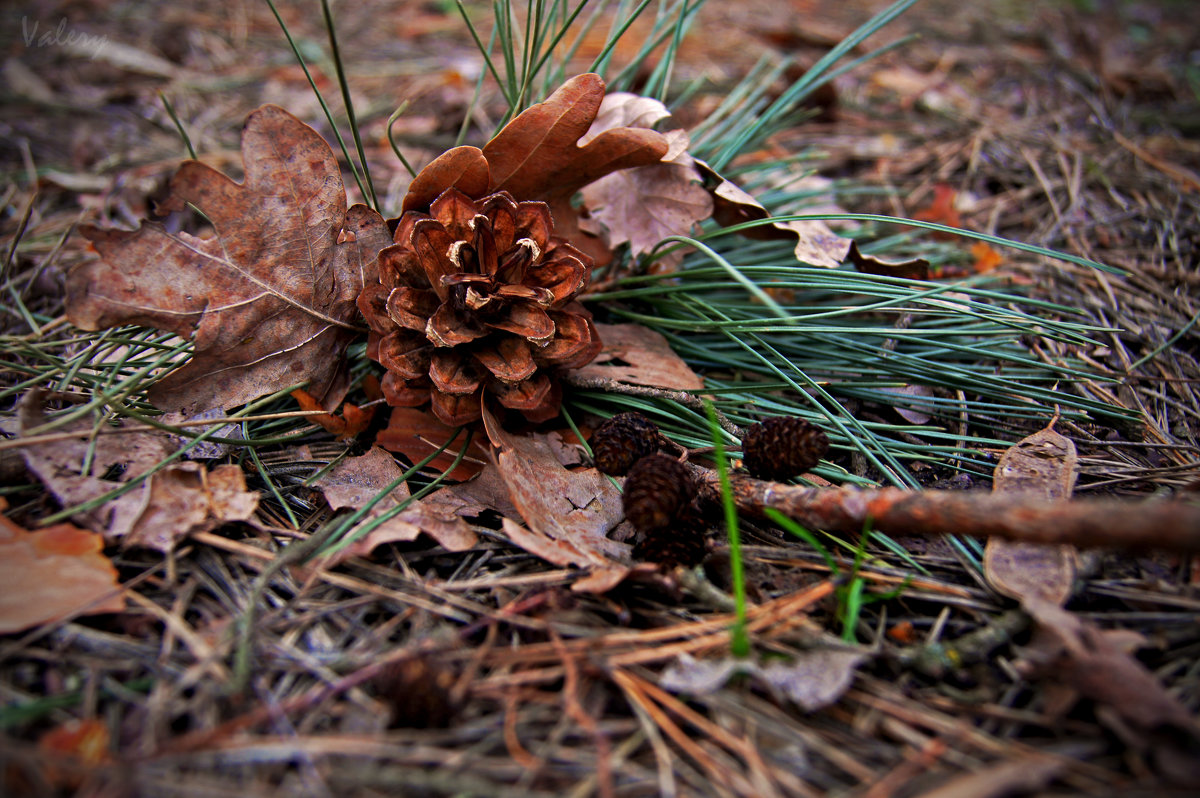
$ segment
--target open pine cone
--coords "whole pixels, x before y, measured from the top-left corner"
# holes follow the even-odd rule
[[[547,420],[558,413],[562,391],[552,371],[580,367],[597,356],[602,346],[589,314],[575,298],[589,281],[592,259],[553,234],[553,221],[546,203],[516,201],[504,191],[473,200],[451,187],[430,204],[429,212],[411,211],[402,214],[394,235],[395,244],[379,252],[379,283],[366,285],[357,302],[371,330],[367,353],[387,369],[381,388],[390,405],[417,406],[431,400],[433,413],[445,424],[455,426],[479,420],[485,391],[503,406],[523,413],[531,421]]]

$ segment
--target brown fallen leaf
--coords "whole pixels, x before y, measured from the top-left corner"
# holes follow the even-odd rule
[[[907,421],[913,424],[923,425],[932,420],[932,413],[936,411],[936,406],[932,403],[923,403],[918,400],[922,398],[931,398],[935,396],[933,389],[925,385],[916,384],[900,386],[893,388],[881,388],[883,392],[897,396],[900,400],[892,406],[895,412]]]
[[[55,432],[67,433],[80,432],[80,436],[23,447],[21,453],[27,467],[49,490],[62,507],[70,507],[98,498],[120,487],[122,483],[146,473],[178,448],[167,433],[159,430],[98,434],[102,431],[117,432],[128,425],[124,420],[98,429],[86,417],[56,427]],[[42,407],[49,395],[41,391],[31,391],[22,398],[18,407],[19,435],[27,435],[47,422]],[[92,510],[76,514],[73,520],[97,532],[108,533],[115,506],[110,503]],[[137,503],[137,497],[127,493],[123,498],[128,503]]]
[[[852,684],[857,666],[868,659],[865,653],[846,650],[815,649],[801,652],[788,661],[775,659],[765,664],[749,659],[727,656],[713,660],[698,660],[686,653],[680,655],[661,675],[659,685],[670,692],[706,695],[721,689],[735,674],[747,674],[777,694],[785,696],[806,712],[812,712],[833,704]]]
[[[95,768],[111,761],[111,736],[104,720],[92,718],[88,719],[72,719],[48,730],[39,737],[37,745],[38,751],[47,757],[41,773],[49,783],[63,789],[77,790],[85,779],[85,774]]]
[[[597,324],[596,328],[604,344],[600,354],[590,363],[577,370],[574,374],[581,379],[600,379],[670,390],[698,390],[704,387],[703,381],[671,348],[665,337],[655,331],[638,324]]]
[[[977,241],[968,248],[974,260],[971,266],[972,273],[987,273],[992,271],[1004,262],[1004,258],[1000,253],[985,242]]]
[[[473,146],[459,146],[446,151],[429,163],[412,181],[402,202],[402,212],[417,210],[426,210],[437,197],[449,188],[455,188],[470,197],[477,199],[489,193],[490,177],[490,168],[482,150]]]
[[[343,399],[349,375],[342,362],[345,347],[358,333],[356,300],[372,270],[377,252],[391,242],[380,215],[359,204],[348,210],[339,166],[329,147],[314,130],[279,107],[267,105],[248,115],[241,140],[246,179],[240,184],[200,162],[187,161],[173,177],[164,209],[180,210],[192,202],[214,223],[216,238],[202,239],[183,232],[173,234],[158,222],[144,222],[135,232],[83,226],[79,231],[93,243],[102,258],[75,266],[67,277],[66,312],[73,325],[92,331],[122,324],[140,324],[194,339],[191,359],[152,385],[148,396],[158,407],[190,413],[215,407],[230,408],[307,379],[308,390],[330,411]]]
[[[107,534],[110,539],[121,539],[124,546],[142,546],[165,552],[171,551],[176,543],[193,534],[210,531],[226,523],[237,521],[248,522],[252,520],[259,501],[259,492],[248,490],[242,468],[233,464],[218,465],[209,471],[199,462],[186,462],[171,465],[151,475],[140,491],[126,494],[112,502],[113,516]]]
[[[122,611],[125,605],[115,567],[102,552],[103,541],[100,535],[65,523],[34,531],[26,530],[0,514],[0,585],[0,635],[17,632],[79,612],[90,614]],[[7,501],[0,496],[0,512],[8,508]]]
[[[570,199],[582,187],[618,170],[658,163],[668,151],[667,139],[657,131],[635,127],[613,127],[580,144],[599,112],[606,88],[600,76],[589,72],[569,79],[544,102],[535,104],[512,120],[482,148],[458,147],[438,157],[417,175],[403,204],[404,211],[423,210],[446,189],[453,185],[473,200],[498,191],[506,191],[519,201],[539,200],[547,203],[553,216],[556,235],[564,237],[602,265],[611,260],[612,252],[593,236],[586,235],[579,229],[577,213]]]
[[[962,220],[956,205],[957,191],[951,186],[941,183],[933,185],[933,197],[928,205],[912,214],[914,220],[931,222],[945,225],[951,227],[962,227]],[[945,239],[953,239],[953,234],[937,231],[931,234],[934,238]]]
[[[148,477],[145,483],[92,510],[76,514],[73,519],[112,540],[122,539],[124,545],[145,546],[166,552],[187,535],[210,530],[229,521],[250,521],[257,507],[258,493],[247,490],[243,473],[237,465],[219,465],[210,472],[199,462],[180,462],[165,467]],[[162,430],[85,435],[22,448],[27,467],[41,480],[64,508],[96,499],[149,472],[177,450],[176,440]],[[44,423],[43,404],[47,394],[33,391],[22,399],[18,414],[22,435]],[[56,427],[59,432],[94,432],[93,425],[84,418]],[[106,429],[119,431],[125,424],[124,419]]]
[[[667,237],[690,235],[698,222],[712,216],[713,202],[688,151],[690,140],[685,130],[677,129],[664,134],[670,147],[659,163],[614,172],[584,187],[581,195],[588,217],[580,219],[580,227],[585,231],[602,237],[610,249],[628,242],[634,257],[648,253]],[[648,128],[670,115],[668,109],[657,100],[628,93],[612,93],[605,97],[595,121],[580,143],[585,143],[607,130],[618,128]],[[682,258],[684,252],[677,250],[670,255],[673,263]]]
[[[984,561],[985,577],[996,592],[1018,600],[1036,599],[1060,606],[1065,604],[1073,588],[1077,567],[1077,553],[1073,546],[1035,544],[992,537],[987,542]],[[1021,493],[1049,501],[1065,501],[1071,496],[1077,475],[1077,453],[1072,441],[1053,430],[1052,425],[1021,440],[1004,453],[996,467],[993,488],[993,493]]]
[[[486,410],[483,423],[497,451],[495,462],[489,469],[495,469],[508,488],[509,497],[526,526],[508,517],[503,518],[503,531],[514,544],[556,565],[570,565],[587,569],[590,575],[571,586],[575,591],[603,593],[618,584],[630,572],[629,547],[607,537],[623,518],[621,494],[604,475],[594,468],[569,470],[561,464],[553,449],[540,435],[517,436],[506,432]]]
[[[434,498],[439,494],[435,493],[423,500],[414,502],[358,540],[337,552],[327,564],[331,566],[353,556],[364,556],[379,546],[389,542],[414,540],[423,532],[451,551],[463,551],[476,545],[477,537],[453,506]],[[315,482],[332,509],[358,509],[367,505],[404,473],[390,454],[378,447],[374,447],[364,455],[344,459]],[[407,485],[402,484],[376,502],[363,521],[369,521],[394,508],[410,495]]]
[[[927,280],[930,275],[930,264],[928,260],[921,258],[902,260],[887,260],[870,255],[862,254],[856,242],[852,241],[848,250],[846,258],[857,270],[863,273],[917,280]]]

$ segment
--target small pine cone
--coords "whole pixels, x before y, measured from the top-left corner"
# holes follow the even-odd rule
[[[672,456],[662,453],[653,453],[638,460],[629,471],[624,487],[623,502],[626,519],[640,532],[644,533],[670,526],[696,495],[697,488],[687,467]]]
[[[656,424],[640,412],[632,411],[615,415],[600,425],[595,431],[591,440],[594,460],[598,470],[605,474],[616,476],[625,475],[634,464],[643,457],[658,451],[661,439],[659,430]]]
[[[773,417],[753,425],[746,431],[742,441],[744,467],[756,478],[780,481],[792,478],[808,471],[816,465],[828,450],[829,443],[826,435],[821,429],[807,421],[796,417]]]
[[[700,564],[708,553],[706,534],[709,525],[694,500],[689,504],[672,524],[666,527],[647,531],[635,545],[632,554],[636,560],[658,563],[669,567],[678,565],[690,567]]]
[[[390,663],[372,679],[379,698],[386,702],[391,710],[390,726],[413,728],[447,728],[459,709],[453,697],[453,688],[457,678],[453,670],[435,664],[425,655]]]

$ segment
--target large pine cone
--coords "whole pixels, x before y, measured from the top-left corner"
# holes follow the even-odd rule
[[[455,426],[479,420],[484,392],[535,422],[555,417],[561,401],[561,388],[551,371],[582,366],[599,354],[601,344],[589,313],[574,299],[590,278],[592,259],[553,234],[553,222],[546,203],[516,201],[504,191],[475,200],[451,187],[432,202],[429,212],[409,211],[399,219],[393,245],[379,252],[379,283],[366,286],[357,302],[371,330],[367,354],[388,369],[381,386],[390,405],[417,406],[431,400],[433,413],[447,425]]]

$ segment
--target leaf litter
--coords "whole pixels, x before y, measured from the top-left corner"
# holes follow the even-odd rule
[[[575,748],[570,740],[554,748],[544,761],[521,759],[522,752],[545,753],[534,743],[566,714],[574,719],[593,713],[616,744],[628,743],[637,755],[622,761],[627,773],[653,786],[656,772],[660,780],[678,779],[681,791],[718,788],[741,794],[814,794],[812,784],[852,790],[877,782],[876,794],[886,794],[887,783],[912,792],[956,768],[955,757],[977,762],[1008,756],[1019,750],[1022,727],[1002,714],[984,717],[991,704],[956,704],[950,689],[913,700],[923,685],[884,683],[872,676],[878,665],[866,667],[833,708],[819,711],[814,724],[802,730],[780,720],[779,707],[759,700],[751,690],[739,695],[733,710],[724,690],[683,703],[653,693],[654,685],[627,670],[627,661],[661,662],[654,630],[612,630],[610,620],[628,612],[627,596],[618,591],[600,601],[587,596],[586,604],[567,603],[555,589],[565,584],[563,575],[530,565],[534,558],[511,555],[512,547],[497,550],[498,540],[484,536],[481,548],[449,563],[439,548],[413,556],[433,579],[422,591],[411,590],[414,583],[361,560],[348,559],[334,576],[371,574],[372,587],[339,594],[327,584],[294,585],[284,575],[271,586],[281,594],[276,626],[263,626],[289,671],[287,680],[268,684],[264,675],[279,664],[267,659],[260,687],[273,703],[274,718],[259,714],[257,723],[274,723],[268,734],[294,720],[294,736],[314,760],[322,761],[344,743],[319,734],[329,728],[352,735],[355,730],[327,713],[280,715],[304,704],[296,700],[298,687],[309,675],[303,667],[321,668],[312,658],[363,644],[363,624],[352,614],[372,597],[392,595],[378,606],[393,624],[382,629],[402,629],[406,633],[365,643],[385,652],[388,645],[407,646],[429,634],[429,613],[445,612],[449,604],[422,603],[430,594],[445,602],[448,592],[434,592],[453,585],[462,567],[462,594],[470,596],[470,603],[453,603],[454,611],[472,613],[471,631],[499,629],[507,645],[459,652],[460,661],[475,656],[493,670],[473,687],[472,728],[483,729],[491,723],[495,736],[469,743],[490,755],[471,760],[475,767],[470,776],[482,780],[489,795],[518,778],[541,784],[575,784],[569,774],[601,769],[608,749],[587,734],[583,744]],[[206,543],[179,561],[178,582],[162,590],[151,583],[138,588],[162,606],[178,610],[178,618],[232,618],[239,606],[220,602],[222,593],[237,596],[239,571],[257,559],[229,547],[225,562],[214,562],[212,535],[204,535]],[[176,769],[148,775],[162,785],[223,777],[237,757],[271,758],[276,742],[258,734],[252,715],[234,716],[239,735],[189,749],[182,745],[173,755]],[[177,727],[209,728],[230,715],[215,716],[204,704],[217,705],[212,686],[194,684],[195,697],[163,681],[150,707],[156,721],[143,726],[150,729]],[[589,640],[545,641],[545,620],[558,618],[572,624],[590,613],[603,614],[605,631],[615,640],[601,643],[603,652],[614,654],[614,678],[622,689],[606,694],[581,664],[596,651]],[[423,737],[419,754],[403,742],[389,742],[387,765],[390,778],[420,779],[430,766],[462,752],[463,739],[450,735]],[[628,712],[618,716],[597,707],[623,696],[655,721],[643,726],[644,732],[661,735],[687,728],[702,744],[689,748],[686,738],[670,737],[650,754],[648,747],[636,748],[619,722],[631,720]],[[658,603],[641,598],[634,617],[682,636],[705,633],[698,627],[678,621],[680,613],[707,612],[688,596],[673,595]],[[976,622],[999,609],[995,598],[969,583],[955,585],[955,601],[944,603],[951,628]],[[1066,784],[1082,792],[1113,786],[1112,773],[1118,772],[1128,785],[1126,771],[1066,758],[1059,760],[1058,790]],[[481,498],[472,505],[466,489],[456,493],[464,508],[500,507],[508,491],[495,470],[487,472],[492,483],[481,478],[455,488],[471,487]],[[772,557],[789,557],[788,577],[814,574],[802,549],[758,542],[759,566],[769,569]],[[189,665],[189,655],[176,643],[168,642],[161,652],[151,649],[146,658],[172,668]],[[958,576],[936,555],[917,559],[944,579],[943,589]],[[776,617],[765,638],[776,642],[789,635],[787,622],[801,610]],[[912,594],[914,601],[938,601],[936,579]],[[70,633],[97,646],[105,639],[89,635],[88,626],[73,625]],[[361,694],[336,704],[350,716],[363,707]],[[1171,597],[1149,588],[1137,590],[1137,601],[1152,601]],[[496,586],[489,589],[467,588],[476,577],[490,577]],[[333,788],[348,786],[344,773],[333,767],[330,777]],[[494,613],[494,607],[511,608],[509,626]],[[513,762],[536,768],[536,776],[520,775]],[[288,591],[303,592],[293,608],[285,604]],[[803,753],[783,760],[771,759],[779,750]],[[144,750],[155,751],[154,738],[143,735]],[[872,579],[888,578],[887,572],[865,569]],[[481,696],[505,708],[501,712],[479,700]],[[516,509],[508,506],[501,514],[515,520]],[[234,575],[227,580],[212,575],[224,569]],[[314,677],[320,684],[328,684],[328,671]],[[342,623],[356,630],[353,636],[338,630]],[[905,613],[907,600],[888,607]],[[623,634],[629,636],[622,650],[614,644]],[[251,539],[254,544],[272,545],[268,538]],[[273,637],[275,629],[288,629],[288,636]],[[219,749],[236,752],[223,760]],[[194,621],[207,634],[211,633],[203,621]],[[942,755],[951,744],[953,757]],[[174,717],[161,709],[173,706]],[[103,655],[93,657],[104,668]],[[311,616],[297,611],[315,609]]]

